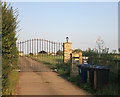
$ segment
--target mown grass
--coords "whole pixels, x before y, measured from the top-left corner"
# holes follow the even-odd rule
[[[52,69],[57,68],[56,66],[59,64],[63,64],[63,56],[54,56],[50,55],[52,56],[42,55],[34,56],[26,55],[29,57],[44,64],[45,64]]]
[[[14,95],[15,93],[17,83],[18,79],[18,72],[14,71],[11,71],[8,76],[8,81],[7,85],[8,83],[7,87],[6,92],[5,92],[1,95]]]

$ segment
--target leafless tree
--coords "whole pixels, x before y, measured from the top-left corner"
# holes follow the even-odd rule
[[[113,51],[111,52],[115,54],[116,52],[116,50],[111,50]]]
[[[102,53],[102,52],[104,48],[104,41],[100,38],[102,37],[99,37],[96,42],[98,49],[98,53]]]

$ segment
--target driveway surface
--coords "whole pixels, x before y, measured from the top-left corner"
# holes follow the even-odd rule
[[[43,64],[37,62],[29,58],[25,57],[21,57],[19,58],[20,62],[19,64],[22,72],[19,72],[19,79],[17,87],[17,95],[90,95],[90,94],[81,89],[69,82],[62,78],[58,76],[58,74],[54,72],[46,66]]]

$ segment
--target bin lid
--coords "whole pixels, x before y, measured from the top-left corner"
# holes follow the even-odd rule
[[[110,69],[105,66],[99,66],[95,65],[91,65],[87,68],[89,69],[98,70],[108,70]]]
[[[92,69],[94,69],[98,66],[96,65],[91,65],[87,68]]]
[[[94,68],[99,69],[109,70],[109,68],[105,66],[97,66]]]
[[[95,64],[79,64],[78,67],[86,67],[93,66]]]
[[[88,69],[101,69],[108,70],[110,69],[105,66],[92,65],[88,67],[90,68]]]

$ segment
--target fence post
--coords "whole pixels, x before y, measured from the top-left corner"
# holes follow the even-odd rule
[[[54,59],[55,57],[55,41],[54,43]]]
[[[29,45],[28,47],[29,43],[28,45],[29,41],[27,39],[27,54],[29,54]]]
[[[30,54],[31,52],[31,38],[30,40]]]
[[[37,56],[38,54],[38,38],[37,40]]]
[[[48,39],[47,41],[47,58],[48,56]]]
[[[49,54],[50,52],[50,40],[49,42]],[[49,56],[50,58],[50,55]]]
[[[32,40],[32,54],[33,52],[33,38]]]
[[[40,42],[40,48],[39,46],[41,52],[41,39],[39,40]]]

